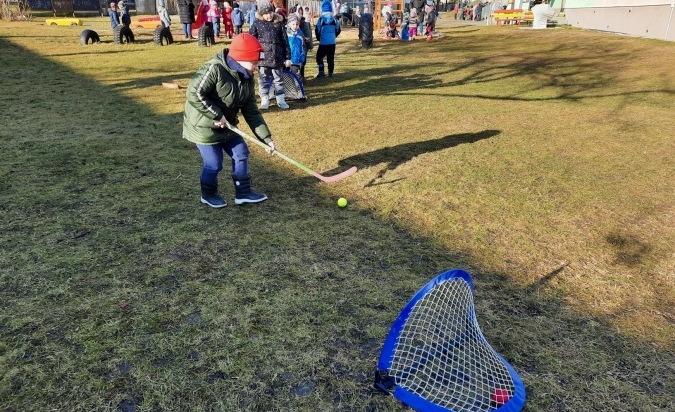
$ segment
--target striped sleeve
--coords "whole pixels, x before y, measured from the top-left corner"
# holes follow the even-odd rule
[[[199,101],[205,110],[212,114],[214,119],[220,119],[223,115],[219,109],[212,102],[208,97],[211,92],[215,90],[216,83],[212,76],[215,76],[217,69],[215,65],[211,64],[198,82],[195,93]]]

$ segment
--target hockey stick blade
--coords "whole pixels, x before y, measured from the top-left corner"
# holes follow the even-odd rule
[[[278,156],[308,173],[326,183],[330,183],[339,181],[354,174],[358,170],[356,166],[336,175],[330,176],[324,176],[312,170],[308,167],[299,162],[276,150],[273,153]],[[246,133],[234,126],[230,126],[229,129],[236,133],[245,139],[266,149],[270,149],[268,145],[262,142],[255,137]]]
[[[324,176],[312,171],[311,174],[324,182],[329,183],[335,182],[343,179],[352,175],[358,171],[357,166],[350,167],[351,168],[336,175],[330,176]]]

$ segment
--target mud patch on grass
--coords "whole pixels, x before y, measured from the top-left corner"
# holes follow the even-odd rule
[[[189,325],[193,326],[198,324],[199,323],[199,319],[201,316],[201,311],[197,310],[186,317],[185,322]]]
[[[132,365],[128,363],[122,363],[117,365],[118,370],[120,375],[126,375],[130,373],[132,368]]]
[[[211,384],[215,383],[219,380],[225,380],[227,379],[227,375],[224,371],[220,370],[219,370],[214,373],[209,375],[206,377],[206,381]]]
[[[199,360],[199,353],[196,351],[192,351],[188,353],[187,358],[188,360],[197,361]]]
[[[606,236],[605,239],[610,246],[612,246],[615,252],[615,263],[627,266],[635,266],[641,264],[644,258],[652,251],[652,247],[647,243],[630,234],[611,233]]]
[[[359,347],[360,353],[362,357],[375,357],[378,355],[379,351],[381,345],[380,342],[374,339],[368,339],[362,343]]]
[[[139,395],[134,393],[129,393],[117,406],[118,409],[124,412],[135,412],[139,410],[138,405],[143,402],[143,397]]]
[[[305,379],[298,384],[293,390],[294,394],[302,397],[306,396],[313,392],[317,388],[317,384],[314,380]]]

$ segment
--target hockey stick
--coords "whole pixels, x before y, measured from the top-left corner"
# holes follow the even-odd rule
[[[306,166],[276,150],[273,153],[278,156],[324,182],[329,183],[336,182],[352,175],[357,172],[357,167],[355,166],[339,174],[332,176],[324,176],[312,170]],[[253,136],[249,135],[241,130],[234,126],[230,126],[230,130],[236,133],[245,139],[254,143],[266,149],[270,149],[268,145],[262,142]]]

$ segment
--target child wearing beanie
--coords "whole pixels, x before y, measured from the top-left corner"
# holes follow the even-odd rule
[[[409,39],[411,40],[415,40],[417,35],[417,29],[420,21],[418,16],[417,11],[415,8],[411,8],[410,11],[410,15],[408,23],[409,23]]]
[[[225,33],[228,39],[232,39],[234,31],[234,28],[232,20],[232,16],[233,10],[229,3],[225,1],[222,14],[223,22]]]
[[[315,36],[319,42],[319,46],[316,55],[316,60],[318,68],[318,73],[315,77],[320,78],[325,76],[325,70],[323,61],[326,57],[328,68],[328,77],[332,77],[334,72],[334,59],[336,47],[336,39],[342,31],[339,22],[334,18],[333,11],[333,6],[330,0],[323,0],[321,7],[322,13],[317,22],[315,28]]]
[[[220,10],[216,1],[217,0],[210,0],[209,4],[209,8],[207,12],[208,18],[212,25],[214,30],[215,37],[220,38],[220,21],[221,15]]]
[[[226,207],[226,201],[218,192],[218,174],[223,168],[223,152],[232,159],[232,177],[235,193],[235,204],[256,203],[266,200],[267,196],[252,189],[248,165],[249,149],[243,138],[230,129],[231,125],[237,125],[239,110],[257,138],[269,146],[269,154],[276,149],[269,129],[256,105],[254,75],[260,60],[264,58],[263,47],[255,37],[245,33],[237,36],[232,40],[229,49],[222,50],[201,66],[191,80],[187,89],[183,123],[183,138],[196,144],[204,162],[200,178],[201,194],[200,202],[215,208]]]
[[[272,4],[267,0],[263,0],[258,3],[257,18],[250,27],[249,33],[258,39],[264,48],[265,58],[259,65],[259,93],[261,100],[261,109],[269,109],[269,102],[270,84],[273,85],[276,97],[277,106],[282,109],[289,109],[288,105],[285,101],[285,94],[282,73],[283,67],[291,67],[291,54],[283,16],[275,13]]]
[[[235,35],[242,33],[242,29],[244,22],[244,15],[237,2],[234,2],[233,5],[232,15],[231,17],[232,23],[235,29]]]

